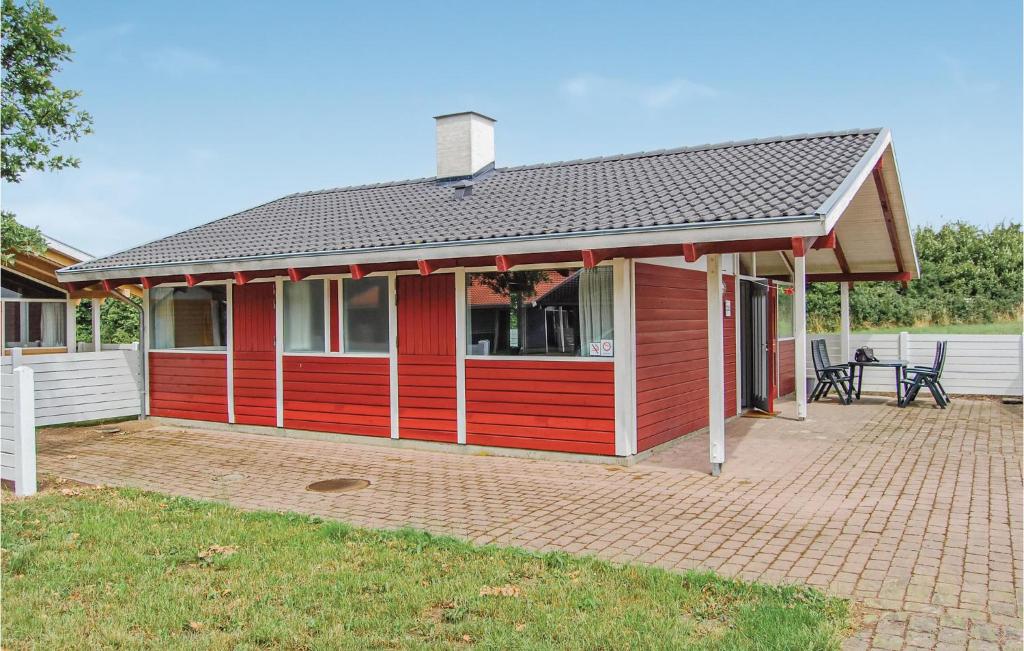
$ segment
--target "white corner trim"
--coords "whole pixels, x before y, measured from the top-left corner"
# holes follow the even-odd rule
[[[142,321],[144,325],[143,340],[141,343],[144,360],[143,366],[145,373],[144,379],[145,397],[145,403],[142,407],[144,416],[150,416],[151,387],[150,384],[150,356],[149,358],[150,347],[149,343],[153,335],[154,323],[152,322],[150,308],[150,290],[143,287],[143,312]]]
[[[344,353],[346,348],[345,332],[344,305],[344,278],[337,278],[337,294],[338,304],[337,308],[338,324],[338,350],[331,352]],[[329,341],[328,348],[330,348]]]
[[[275,281],[275,379],[276,401],[276,423],[279,428],[284,427],[283,386],[283,363],[284,341],[284,302],[283,279],[278,277]]]
[[[636,434],[634,412],[635,371],[632,346],[633,342],[631,316],[632,312],[632,261],[617,257],[613,262],[613,295],[615,355],[613,359],[614,367],[615,448],[615,456],[628,456],[636,452]]]
[[[456,389],[457,411],[457,443],[465,446],[467,435],[466,412],[466,366],[465,362],[467,347],[466,322],[467,318],[466,309],[466,276],[464,268],[456,268],[454,277],[455,283],[455,337],[456,359]]]
[[[735,369],[735,406],[736,414],[742,413],[742,350],[741,339],[742,335],[741,320],[741,283],[739,254],[733,254],[734,287],[733,292],[732,317],[734,321],[734,347]]]
[[[390,435],[392,439],[399,439],[399,405],[398,356],[398,326],[397,303],[397,277],[395,272],[387,272],[388,284],[389,328],[389,361],[390,397],[389,401],[390,413]]]
[[[226,360],[228,420],[229,423],[235,423],[234,371],[234,357],[233,346],[234,342],[233,325],[233,292],[234,282],[226,284],[227,314],[226,334],[227,356]]]

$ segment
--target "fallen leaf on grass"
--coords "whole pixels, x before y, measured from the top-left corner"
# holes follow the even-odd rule
[[[462,637],[463,641],[470,643],[474,640],[473,639],[470,635],[466,634],[465,633]]]
[[[81,494],[81,490],[74,488],[64,488],[60,490],[61,495],[66,496],[77,496]]]
[[[195,632],[199,632],[203,630],[204,626],[202,623],[195,621],[190,621],[188,625],[191,630]]]
[[[517,597],[521,595],[521,589],[517,586],[507,584],[503,586],[483,586],[479,592],[479,596],[498,596]]]
[[[232,555],[237,552],[237,547],[233,546],[212,545],[204,550],[198,551],[198,558],[202,561],[208,563],[213,561],[217,557],[227,557]]]

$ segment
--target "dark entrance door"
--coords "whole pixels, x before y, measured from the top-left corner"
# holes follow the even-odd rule
[[[770,413],[769,356],[768,300],[768,287],[758,282],[743,280],[741,284],[741,299],[742,303],[741,318],[742,354],[742,407]]]

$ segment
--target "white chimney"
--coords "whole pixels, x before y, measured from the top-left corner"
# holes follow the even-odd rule
[[[482,114],[470,111],[436,116],[437,179],[445,179],[470,177],[494,164],[494,126],[495,120]]]

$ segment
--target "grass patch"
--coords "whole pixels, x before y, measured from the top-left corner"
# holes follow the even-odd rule
[[[590,558],[469,544],[416,531],[376,531],[294,514],[239,511],[231,507],[127,489],[67,488],[17,500],[4,490],[2,555],[4,648],[101,648],[218,649],[291,648],[411,649],[474,646],[491,649],[631,648],[694,649],[836,649],[849,620],[847,602],[802,587],[773,587],[722,579],[710,573],[678,574],[641,566],[618,566]]]

